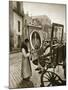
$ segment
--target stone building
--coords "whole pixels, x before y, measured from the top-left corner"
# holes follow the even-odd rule
[[[28,16],[28,14],[26,14],[24,20],[25,25],[24,28],[24,37],[26,38],[27,37],[28,39],[29,37],[31,32],[35,30],[40,31],[38,30],[42,30],[42,27],[37,20],[38,19],[33,19],[33,18]],[[26,36],[26,37],[25,37],[25,36]]]
[[[9,36],[10,40],[9,38],[10,46],[10,51],[19,49],[21,45],[21,41],[23,38],[24,22],[24,15],[23,6],[23,2],[15,1],[9,1]]]

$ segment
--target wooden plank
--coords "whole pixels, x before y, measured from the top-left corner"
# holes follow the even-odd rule
[[[18,83],[21,82],[22,78],[21,77],[21,62],[19,63],[17,63],[11,66],[10,69],[10,75],[11,75],[10,80],[11,84],[10,82],[10,87],[15,87],[13,88],[17,87]]]
[[[16,86],[15,80],[14,80],[12,73],[11,74],[10,82],[12,82],[12,84],[13,86],[11,87],[11,85],[10,86],[11,88],[14,88]],[[10,84],[11,84],[11,83]]]
[[[10,75],[9,86],[9,88],[15,87],[14,86],[12,78],[12,75]]]

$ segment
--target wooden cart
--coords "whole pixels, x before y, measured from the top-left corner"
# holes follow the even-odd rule
[[[45,68],[42,72],[41,75],[41,85],[39,85],[43,87],[44,86],[56,86],[65,85],[66,83],[66,44],[62,41],[64,41],[63,38],[63,36],[64,26],[60,24],[53,23],[52,26],[51,35],[51,39],[45,47],[46,48],[41,47],[40,49],[36,50],[34,50],[36,51],[32,53],[37,55],[34,55],[36,56],[32,55],[34,56],[35,60],[33,60],[33,63],[37,65],[37,61],[38,59],[40,63],[43,68],[43,63]],[[55,73],[55,70],[56,66],[57,66],[60,65],[63,67],[64,71],[65,80],[62,80],[60,76],[59,75]],[[50,48],[50,52],[48,52],[48,53],[44,55],[45,54],[43,54],[45,50],[45,53],[48,48]],[[52,69],[50,72],[49,69],[52,68]]]

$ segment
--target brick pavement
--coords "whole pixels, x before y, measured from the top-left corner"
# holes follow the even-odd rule
[[[21,68],[22,54],[20,53],[16,53],[14,54],[10,54],[9,58],[10,60],[10,80],[9,87],[11,88],[15,88],[20,87],[18,88],[26,86],[24,87],[34,87],[32,86],[37,87],[41,86],[40,85],[40,74],[39,76],[38,72],[35,71],[35,68],[38,66],[33,65],[33,64],[31,61],[32,73],[31,81],[30,82],[31,86],[27,84],[27,86],[24,85],[24,82],[21,86],[22,81],[21,74]],[[31,82],[32,80],[33,84]]]

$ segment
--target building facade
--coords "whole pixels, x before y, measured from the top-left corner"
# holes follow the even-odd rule
[[[27,37],[29,37],[32,31],[38,31],[40,33],[41,37],[42,38],[46,40],[46,39],[50,39],[51,37],[50,38],[51,34],[51,28],[52,30],[51,25],[51,21],[48,17],[44,16],[34,16],[30,17],[27,15],[29,14],[25,15],[25,19],[24,20],[25,24],[24,31],[24,35]]]
[[[25,22],[24,32],[24,36],[26,36],[25,39],[26,37],[29,38],[32,31],[36,30],[37,31],[42,30],[42,26],[38,23],[37,19],[32,19],[34,18],[27,16],[29,15],[25,15],[24,24]]]
[[[21,46],[21,42],[23,39],[24,23],[24,15],[23,6],[23,2],[13,1],[9,1],[9,34],[10,42],[9,40],[10,44],[10,51],[16,50],[20,48]]]

